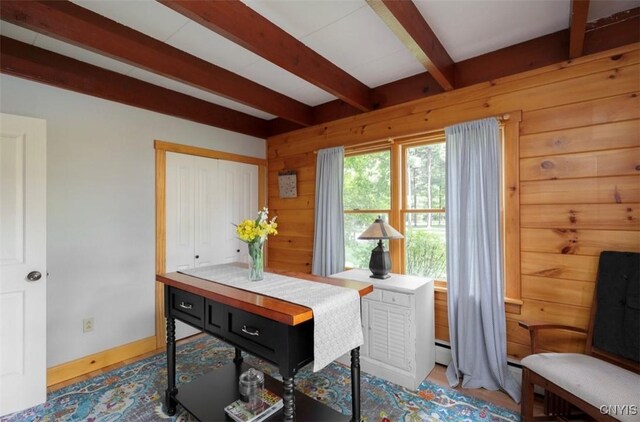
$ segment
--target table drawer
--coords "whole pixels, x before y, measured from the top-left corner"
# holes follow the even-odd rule
[[[247,351],[256,353],[258,355],[270,360],[275,359],[280,335],[280,329],[284,326],[275,321],[250,313],[234,308],[227,308],[228,327],[228,331],[227,335],[230,340],[244,347]]]
[[[204,298],[200,296],[181,290],[174,288],[170,288],[169,292],[170,296],[169,305],[170,303],[170,312],[174,317],[195,327],[202,329],[204,320]]]
[[[410,295],[402,293],[390,291],[382,291],[382,300],[383,302],[397,305],[405,307],[410,307],[411,305]]]

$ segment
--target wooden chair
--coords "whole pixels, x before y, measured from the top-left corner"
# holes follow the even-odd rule
[[[634,253],[604,251],[601,255],[588,330],[555,324],[519,322],[520,326],[528,329],[531,337],[532,354],[522,360],[522,403],[521,412],[523,421],[558,419],[567,420],[577,408],[597,421],[640,421],[640,254]],[[538,332],[543,329],[564,329],[587,334],[586,354],[566,353],[538,353]],[[545,416],[533,416],[534,385],[542,387],[545,391]]]

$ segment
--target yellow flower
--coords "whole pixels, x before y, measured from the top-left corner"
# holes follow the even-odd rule
[[[250,243],[258,241],[262,242],[266,239],[268,235],[277,235],[277,224],[275,221],[277,217],[272,218],[271,221],[267,220],[268,214],[268,209],[263,207],[263,210],[259,211],[257,219],[253,220],[246,219],[236,226],[236,232],[239,239],[247,243]]]

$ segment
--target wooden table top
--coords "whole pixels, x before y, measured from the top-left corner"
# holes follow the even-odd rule
[[[255,293],[245,290],[176,272],[155,275],[156,280],[165,284],[240,309],[289,325],[297,325],[313,318],[313,313],[310,308],[268,296]],[[373,291],[373,284],[346,279],[322,277],[309,274],[269,269],[265,269],[266,272],[288,276],[311,281],[324,283],[357,290],[361,297]]]

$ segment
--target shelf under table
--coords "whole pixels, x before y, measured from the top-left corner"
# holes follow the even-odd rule
[[[187,384],[179,385],[175,400],[199,420],[209,422],[230,421],[224,410],[227,405],[240,398],[238,387],[238,380],[241,373],[247,371],[251,366],[243,362],[241,366],[231,363],[208,373]],[[308,422],[337,422],[350,420],[350,415],[344,415],[296,390],[295,393],[295,420]],[[265,373],[265,387],[282,397],[283,393],[283,383]],[[283,409],[281,409],[266,420],[270,421],[284,420]]]

